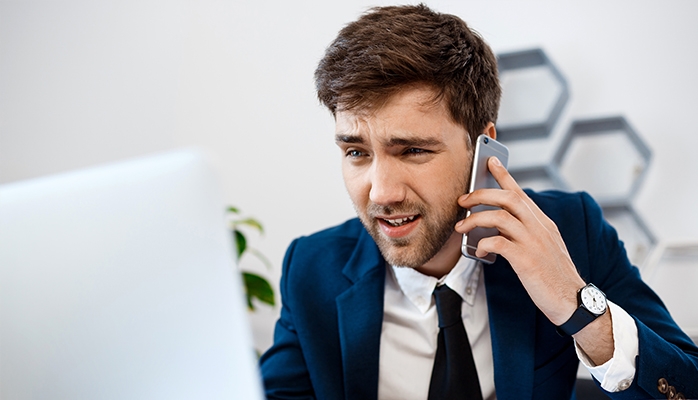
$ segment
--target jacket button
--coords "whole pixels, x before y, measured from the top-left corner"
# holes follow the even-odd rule
[[[669,386],[667,380],[664,378],[660,378],[658,381],[658,391],[663,394],[666,394]]]
[[[675,399],[680,400],[686,400],[685,396],[681,393],[677,393],[675,397]]]
[[[667,399],[676,399],[676,395],[677,393],[675,387],[671,386],[669,386],[667,394]]]

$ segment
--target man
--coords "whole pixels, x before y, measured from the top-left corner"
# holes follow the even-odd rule
[[[359,218],[293,242],[286,253],[281,288],[283,305],[273,345],[260,361],[268,398],[377,399],[455,398],[442,387],[453,384],[484,399],[571,398],[579,359],[613,398],[698,397],[698,349],[677,326],[655,294],[641,281],[637,269],[631,266],[614,230],[603,221],[599,207],[585,194],[524,192],[495,158],[488,160],[488,168],[503,189],[466,193],[475,140],[481,133],[494,138],[500,94],[495,57],[489,47],[456,16],[439,14],[422,5],[376,8],[341,30],[315,71],[318,96],[336,118],[335,139],[343,154],[343,178]],[[455,293],[469,344],[466,356],[450,357],[457,363],[469,358],[475,365],[476,375],[467,367],[469,383],[440,380],[444,349],[441,334],[447,327],[432,295],[445,287]],[[497,254],[497,261],[489,266],[461,256],[461,236],[476,227],[495,227],[501,235],[479,241],[476,255]],[[594,283],[608,298],[608,307],[598,293],[598,314],[587,312],[580,298],[594,288],[586,285]],[[465,218],[465,210],[480,204],[496,206],[502,210],[479,212]]]

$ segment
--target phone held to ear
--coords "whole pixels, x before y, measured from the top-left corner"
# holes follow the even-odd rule
[[[469,189],[469,194],[478,189],[489,188],[502,189],[489,171],[487,164],[488,159],[493,156],[497,157],[505,168],[507,168],[509,152],[507,147],[486,135],[480,135],[477,140],[473,160]],[[499,231],[495,228],[487,228],[477,227],[463,235],[462,244],[462,252],[464,256],[490,264],[494,262],[496,258],[496,254],[489,254],[483,258],[479,258],[475,254],[479,241],[484,238],[499,235]],[[466,211],[466,218],[473,213],[489,210],[497,210],[499,207],[485,205],[478,205]]]

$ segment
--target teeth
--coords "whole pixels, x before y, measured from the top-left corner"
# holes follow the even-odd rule
[[[394,219],[386,219],[384,220],[393,226],[400,226],[409,221],[413,221],[415,218],[415,216],[411,216],[409,217]]]

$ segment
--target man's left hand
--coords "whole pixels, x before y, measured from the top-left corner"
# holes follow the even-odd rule
[[[475,255],[482,257],[489,253],[496,253],[507,259],[533,301],[552,323],[559,326],[568,320],[577,307],[577,291],[586,284],[578,273],[555,223],[542,212],[495,157],[488,159],[488,168],[502,189],[481,189],[462,196],[457,200],[460,206],[467,209],[483,204],[498,207],[502,210],[491,210],[474,213],[465,219],[458,222],[455,228],[458,233],[467,233],[476,227],[497,228],[501,235],[481,239]],[[586,328],[574,336],[593,361],[602,363],[611,358],[613,350],[609,312],[605,314],[607,324],[593,323],[587,327],[594,325],[610,333],[610,355],[607,348],[595,357],[587,349],[581,341],[584,335],[579,336]]]

